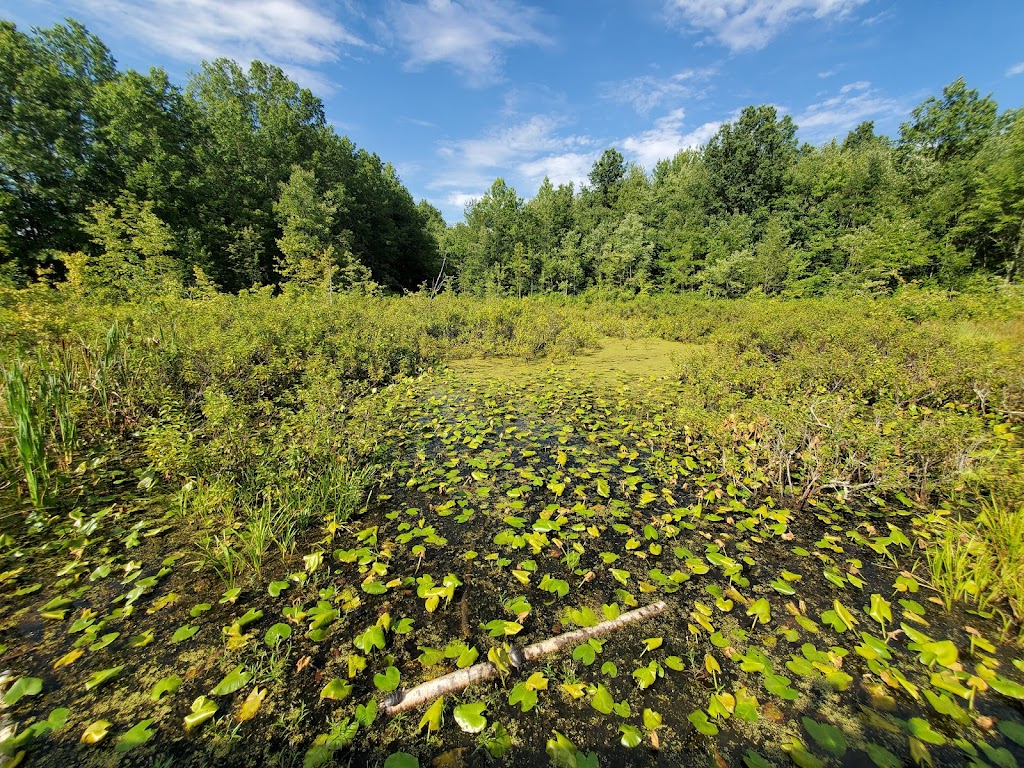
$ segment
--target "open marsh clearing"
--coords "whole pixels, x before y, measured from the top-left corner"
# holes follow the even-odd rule
[[[132,476],[97,464],[79,467],[74,506],[50,523],[52,536],[5,535],[1,567],[0,665],[13,671],[4,699],[19,733],[4,746],[7,761],[43,765],[416,765],[742,765],[1016,765],[1024,756],[1024,659],[996,619],[947,607],[928,583],[922,547],[949,511],[920,504],[906,494],[848,505],[836,491],[794,499],[774,494],[757,458],[761,438],[751,424],[735,422],[736,450],[728,457],[676,417],[685,395],[674,369],[690,344],[617,340],[566,364],[465,360],[389,384],[355,403],[346,438],[387,446],[363,514],[317,526],[242,576],[198,559],[180,496],[164,493],[146,470]],[[516,670],[502,653],[660,600],[669,603],[666,613]],[[503,670],[501,677],[392,719],[377,710],[387,695],[489,658]],[[217,487],[199,482],[186,492],[215,509]]]

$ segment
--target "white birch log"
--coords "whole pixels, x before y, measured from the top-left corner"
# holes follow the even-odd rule
[[[473,683],[486,681],[498,675],[498,669],[490,662],[482,662],[426,682],[407,691],[400,691],[387,698],[381,706],[381,711],[387,715],[394,715],[417,707],[440,696],[458,692]],[[650,605],[622,614],[615,619],[602,622],[594,626],[562,634],[531,645],[522,649],[523,660],[529,661],[584,642],[590,639],[616,630],[627,624],[647,619],[664,612],[668,606],[664,601],[658,601]]]

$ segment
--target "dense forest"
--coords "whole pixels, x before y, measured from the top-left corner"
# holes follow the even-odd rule
[[[1014,280],[1024,240],[1024,121],[958,79],[915,109],[894,140],[876,134],[870,121],[822,147],[799,143],[794,121],[769,106],[749,106],[698,149],[683,151],[649,169],[627,163],[616,148],[603,152],[582,188],[545,182],[526,203],[501,178],[465,209],[465,221],[447,227],[439,211],[424,200],[416,205],[391,165],[339,135],[325,120],[322,102],[272,66],[254,61],[247,71],[228,59],[204,63],[182,90],[161,69],[119,71],[107,47],[77,22],[68,23],[26,34],[7,21],[0,26],[0,261],[16,282],[51,271],[112,295],[161,290],[206,279],[227,290],[285,282],[377,286],[390,291],[412,289],[441,275],[460,292],[522,296],[542,292],[574,294],[596,287],[632,294],[669,289],[732,297],[749,293],[815,295],[835,290],[886,292],[912,280],[952,287],[978,276]]]

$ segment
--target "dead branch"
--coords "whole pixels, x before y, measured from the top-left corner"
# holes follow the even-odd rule
[[[400,691],[390,696],[380,707],[384,714],[393,715],[411,709],[441,696],[459,692],[473,683],[486,681],[498,675],[498,669],[490,662],[481,662],[470,667],[453,672],[422,684],[407,691]],[[584,642],[589,639],[614,631],[627,624],[651,618],[667,610],[667,604],[663,601],[658,601],[650,605],[622,614],[615,619],[602,622],[594,626],[555,636],[522,649],[523,660],[530,661],[540,657]]]

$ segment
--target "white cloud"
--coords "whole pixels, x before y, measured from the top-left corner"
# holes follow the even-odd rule
[[[74,0],[74,4],[94,13],[117,30],[162,50],[180,60],[191,63],[223,57],[234,59],[244,64],[256,58],[276,64],[304,85],[323,88],[330,83],[313,67],[339,59],[339,49],[370,46],[331,15],[303,0]]]
[[[407,50],[407,66],[414,69],[437,63],[448,63],[471,85],[482,86],[500,80],[505,48],[526,44],[547,44],[551,40],[537,28],[542,16],[539,10],[507,0],[426,0],[418,3],[396,2],[389,7],[393,34]]]
[[[733,51],[762,48],[788,26],[805,19],[842,18],[868,0],[666,0],[665,7],[671,17],[679,19],[695,30],[706,32]]]
[[[897,100],[883,96],[866,81],[859,81],[841,86],[837,95],[807,107],[802,113],[793,117],[804,139],[817,143],[845,134],[865,120],[877,121],[895,118],[907,113],[907,107]]]
[[[589,137],[574,134],[567,130],[567,120],[549,115],[540,114],[518,118],[515,122],[495,127],[480,136],[442,142],[437,151],[443,162],[436,176],[425,187],[435,191],[449,214],[460,214],[465,204],[487,192],[496,177],[501,177],[522,196],[531,197],[545,175],[555,184],[573,182],[577,184],[585,178],[599,153],[597,143]]]
[[[451,192],[445,198],[445,202],[449,205],[460,209],[464,209],[466,205],[479,199],[483,194],[478,193],[474,194],[461,192]]]
[[[690,69],[682,71],[665,78],[658,78],[648,75],[636,77],[621,81],[604,84],[602,94],[606,98],[622,103],[630,104],[639,113],[645,115],[655,108],[669,102],[677,102],[694,95],[696,81],[705,80],[715,72],[711,69]]]
[[[1024,74],[1024,61],[1009,68],[1006,73],[1006,77],[1011,77],[1019,75]]]
[[[652,170],[659,160],[672,158],[682,149],[694,149],[706,143],[715,133],[721,125],[720,121],[707,122],[688,132],[683,133],[685,110],[679,108],[656,120],[652,129],[628,137],[621,142],[622,147],[628,158],[636,161],[648,171]]]
[[[586,182],[594,163],[600,156],[599,150],[589,152],[571,152],[545,156],[520,164],[517,168],[518,172],[532,183],[538,185],[546,176],[554,186],[571,183],[578,189]]]

